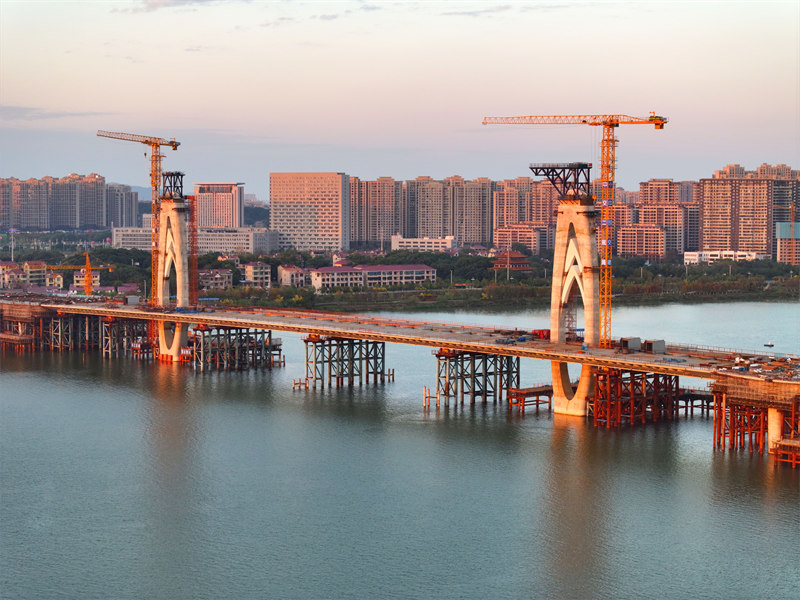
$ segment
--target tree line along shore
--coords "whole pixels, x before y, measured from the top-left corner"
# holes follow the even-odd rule
[[[214,253],[199,257],[199,268],[231,268],[235,287],[225,290],[209,290],[200,295],[218,298],[221,304],[308,308],[343,311],[392,310],[440,310],[461,309],[500,310],[512,307],[548,307],[550,303],[550,284],[552,255],[527,256],[530,272],[493,269],[494,259],[482,255],[463,253],[456,255],[427,252],[396,251],[382,254],[352,252],[348,256],[349,264],[425,264],[437,269],[437,281],[414,286],[398,286],[386,288],[338,288],[316,291],[311,286],[258,288],[240,284],[242,274],[235,261]],[[671,302],[690,302],[756,300],[770,301],[800,299],[800,267],[768,260],[746,261],[719,261],[712,264],[684,265],[677,255],[662,262],[652,263],[641,257],[615,257],[613,264],[613,293],[615,305],[656,304]],[[92,264],[115,265],[114,272],[103,271],[102,284],[138,283],[143,291],[150,278],[151,256],[147,251],[118,249],[102,246],[88,250]],[[82,249],[76,244],[60,248],[24,247],[16,249],[15,261],[42,260],[50,264],[80,264],[84,261]],[[331,255],[319,256],[304,252],[287,251],[271,256],[239,255],[240,263],[260,261],[271,265],[274,277],[278,265],[294,265],[309,269],[331,265]],[[0,252],[0,260],[10,260],[10,249],[6,245]],[[66,287],[72,274],[65,272]]]

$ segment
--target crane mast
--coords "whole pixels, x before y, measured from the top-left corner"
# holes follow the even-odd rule
[[[621,124],[651,124],[657,129],[663,129],[668,119],[651,113],[649,117],[644,118],[625,115],[541,115],[498,117],[485,117],[482,124],[557,124],[598,126],[604,128],[601,144],[601,183],[599,243],[600,273],[600,346],[606,348],[611,347],[610,318],[612,287],[612,254],[614,229],[613,220],[615,169],[615,153],[617,142],[613,131]]]
[[[159,265],[159,222],[161,174],[161,163],[163,156],[161,152],[161,146],[167,146],[176,151],[181,142],[158,137],[119,132],[113,132],[98,130],[97,136],[142,143],[151,147],[150,160],[151,164],[150,175],[152,194],[152,269],[151,304],[159,306],[161,299],[157,296]]]

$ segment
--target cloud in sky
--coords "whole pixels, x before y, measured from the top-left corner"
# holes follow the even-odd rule
[[[190,7],[200,5],[209,5],[222,3],[225,0],[139,0],[132,8],[122,9],[114,9],[123,12],[151,12],[166,8],[181,7]],[[240,2],[249,2],[249,0],[234,0]]]
[[[486,115],[607,113],[645,115],[652,109],[671,118],[668,127],[657,135],[643,127],[620,130],[619,173],[626,187],[651,177],[696,178],[735,161],[752,167],[763,162],[783,162],[800,168],[800,127],[796,108],[800,103],[800,3],[730,3],[723,12],[715,2],[644,2],[634,11],[622,2],[500,0],[497,4],[477,0],[399,1],[317,0],[123,0],[111,3],[71,2],[7,2],[3,1],[0,35],[0,121],[12,130],[0,139],[12,161],[25,130],[86,136],[86,167],[70,166],[75,172],[97,170],[90,161],[105,159],[92,137],[98,128],[173,136],[177,131],[205,133],[186,137],[181,168],[225,174],[220,156],[238,157],[224,164],[232,180],[264,181],[269,170],[334,169],[360,176],[464,175],[502,178],[524,174],[527,162],[580,159],[596,162],[599,145],[590,128],[546,127],[493,128],[480,125]],[[44,163],[80,158],[31,149],[24,158],[52,174],[58,170]],[[126,161],[109,162],[108,174],[122,180]],[[1,163],[8,176],[27,167],[19,161]],[[232,133],[204,143],[209,128]],[[244,143],[235,134],[256,140],[271,139],[272,143]],[[598,43],[601,31],[614,31]]]
[[[110,113],[100,112],[81,112],[59,111],[51,111],[37,107],[23,106],[12,106],[0,105],[0,120],[5,121],[36,121],[78,117],[89,117],[106,115]]]
[[[459,16],[476,17],[489,16],[495,13],[509,11],[512,7],[511,5],[500,5],[496,6],[492,6],[485,8],[479,8],[468,10],[458,10],[442,12],[441,15],[446,16]]]

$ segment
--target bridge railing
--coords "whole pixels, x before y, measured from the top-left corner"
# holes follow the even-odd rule
[[[667,350],[675,350],[686,353],[699,352],[712,352],[718,354],[746,356],[761,356],[795,358],[800,359],[800,356],[778,352],[773,352],[769,349],[765,350],[754,350],[736,349],[717,346],[694,344],[685,344],[666,342]]]

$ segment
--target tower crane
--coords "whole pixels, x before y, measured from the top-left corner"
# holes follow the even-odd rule
[[[612,254],[615,165],[615,151],[618,140],[614,136],[614,129],[620,125],[637,124],[651,124],[657,129],[663,129],[668,119],[651,113],[649,117],[644,118],[624,115],[550,115],[499,117],[485,117],[482,124],[531,124],[535,125],[554,124],[562,124],[573,125],[578,124],[602,127],[603,133],[601,144],[601,177],[602,187],[600,209],[600,346],[606,348],[611,347],[610,328],[610,318],[612,283]]]
[[[150,157],[151,167],[150,175],[152,192],[152,280],[151,304],[160,305],[160,298],[157,297],[159,264],[159,249],[158,245],[159,235],[159,222],[161,171],[161,161],[163,157],[161,153],[161,146],[168,146],[177,151],[180,142],[157,137],[127,133],[98,130],[97,136],[142,143],[151,147]]]
[[[93,289],[92,270],[108,269],[111,273],[115,269],[114,265],[102,266],[97,266],[93,267],[90,262],[89,253],[85,251],[86,261],[85,265],[46,265],[47,268],[53,270],[84,269],[84,294],[88,296],[92,295]]]

